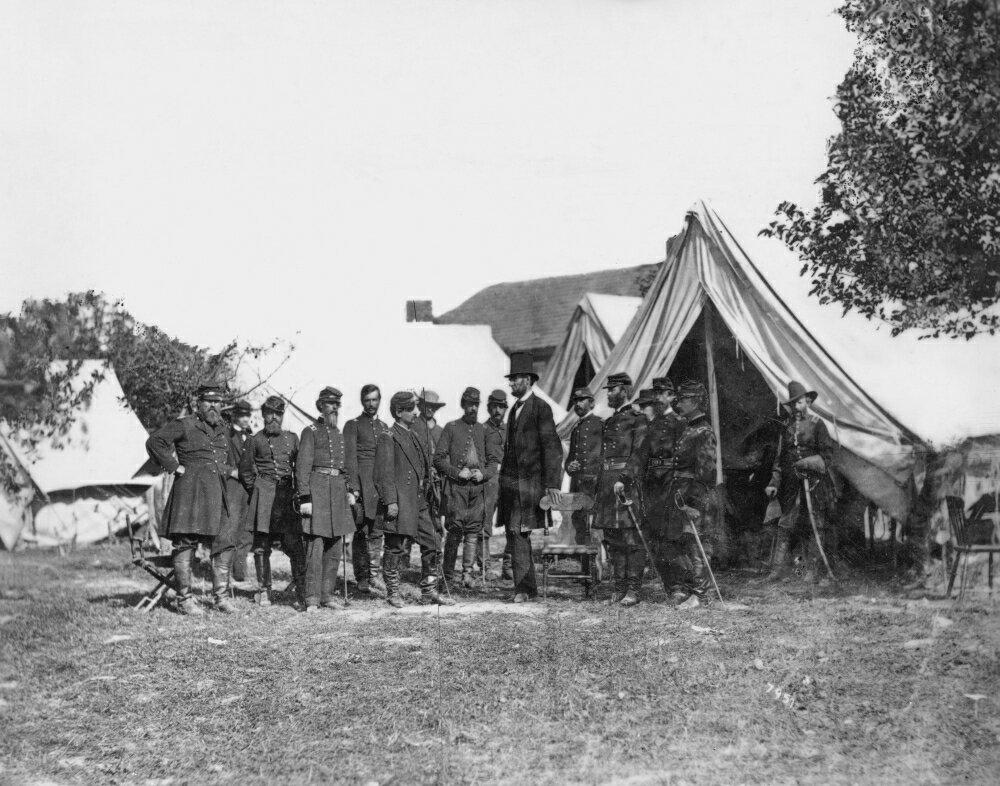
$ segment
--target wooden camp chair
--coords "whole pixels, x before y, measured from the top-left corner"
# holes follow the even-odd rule
[[[554,499],[550,496],[543,499],[541,505],[546,511],[548,521],[552,510],[559,510],[565,516],[577,510],[587,511],[586,522],[587,543],[583,544],[560,544],[544,543],[541,550],[543,599],[547,597],[547,585],[550,578],[554,580],[583,580],[585,596],[589,598],[593,587],[597,582],[598,556],[601,549],[591,541],[591,535],[594,500],[584,493],[559,493]],[[563,558],[580,560],[580,568],[579,572],[566,572],[552,573],[551,569]]]
[[[138,526],[131,516],[126,516],[126,522],[133,566],[138,567],[144,570],[157,580],[156,586],[139,601],[134,609],[149,612],[161,601],[167,589],[178,590],[178,584],[174,575],[171,555],[161,555],[147,556],[142,549],[149,531],[148,520]]]
[[[1000,552],[1000,548],[995,531],[991,532],[984,537],[978,536],[966,519],[963,500],[956,496],[946,496],[946,503],[954,541],[953,548],[956,553],[952,562],[946,594],[946,598],[950,598],[954,582],[957,574],[959,563],[964,555],[967,564],[968,556],[975,553],[988,553],[988,584],[991,594],[993,587],[993,555]],[[965,573],[958,593],[960,597],[964,593]]]

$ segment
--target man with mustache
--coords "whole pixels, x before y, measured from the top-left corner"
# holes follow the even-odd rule
[[[570,492],[587,494],[592,500],[596,498],[596,483],[601,464],[601,450],[603,434],[603,420],[592,412],[594,404],[594,398],[587,388],[581,387],[574,391],[572,397],[573,410],[579,420],[572,430],[565,469],[570,477]],[[588,534],[587,521],[590,511],[576,510],[572,515],[576,544],[583,545],[587,543]]]
[[[381,531],[376,528],[378,498],[373,479],[376,443],[379,436],[389,432],[389,426],[377,416],[382,394],[375,384],[366,384],[361,389],[360,395],[363,411],[359,416],[346,422],[343,431],[346,467],[351,488],[360,493],[360,513],[352,543],[352,561],[358,592],[367,593],[373,589],[379,594],[385,593],[385,586],[380,576],[383,538]]]
[[[483,528],[479,543],[481,568],[487,579],[498,579],[501,575],[490,572],[490,542],[499,494],[499,466],[503,458],[506,442],[506,430],[503,421],[507,408],[506,393],[496,388],[489,396],[487,402],[488,418],[484,425],[487,454],[498,457],[497,472],[485,483],[485,503]],[[510,552],[505,549],[503,560],[503,578],[512,579]]]
[[[241,481],[251,496],[243,522],[244,529],[253,533],[253,551],[258,584],[257,603],[262,606],[270,606],[272,585],[270,557],[273,545],[277,542],[289,558],[298,602],[303,606],[305,601],[304,583],[305,562],[299,517],[293,508],[295,463],[299,445],[298,437],[294,433],[281,429],[286,402],[279,396],[270,396],[261,407],[265,427],[246,442],[241,459],[239,474]]]
[[[239,479],[238,470],[243,447],[246,441],[253,434],[249,426],[252,412],[249,402],[241,400],[232,405],[224,414],[228,416],[228,452],[227,463],[229,467],[229,473],[226,479],[226,491],[229,510],[229,516],[234,528],[235,549],[231,571],[232,582],[243,582],[246,578],[246,562],[252,543],[252,535],[242,528],[242,519],[248,503],[249,496]]]
[[[223,396],[219,387],[203,385],[197,388],[195,414],[169,421],[149,437],[146,443],[147,453],[168,473],[174,474],[174,480],[163,515],[163,535],[173,542],[172,562],[178,586],[177,610],[184,615],[200,615],[204,613],[191,594],[193,557],[200,543],[213,550],[212,567],[215,608],[225,614],[235,611],[226,594],[233,550],[231,541],[218,553],[212,548],[215,540],[228,522],[229,512],[225,486],[229,468],[227,464],[228,448],[226,427],[221,414]]]
[[[395,422],[391,429],[377,438],[373,480],[379,497],[378,525],[385,535],[385,553],[383,561],[383,575],[387,590],[387,601],[394,609],[404,606],[400,593],[400,570],[415,541],[421,548],[421,604],[454,605],[454,601],[439,594],[437,590],[437,575],[441,546],[439,524],[431,520],[427,497],[430,478],[430,467],[426,453],[412,428],[417,415],[417,396],[409,391],[394,393],[390,401],[390,412]]]
[[[352,508],[357,500],[347,479],[344,441],[337,424],[342,395],[338,388],[326,387],[320,393],[316,402],[320,417],[302,431],[296,465],[296,475],[303,534],[306,543],[305,612],[316,612],[320,606],[336,609],[335,588],[341,553],[342,539],[355,530]]]

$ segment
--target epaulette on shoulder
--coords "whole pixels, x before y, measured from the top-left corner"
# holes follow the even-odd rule
[[[307,428],[312,431],[316,431],[317,429],[317,424],[315,423],[310,423]]]

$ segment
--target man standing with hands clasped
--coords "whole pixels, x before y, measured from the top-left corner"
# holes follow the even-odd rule
[[[545,512],[539,504],[549,490],[559,491],[562,478],[562,446],[556,431],[551,406],[534,394],[533,387],[538,378],[534,370],[532,353],[516,352],[511,354],[511,369],[507,377],[515,400],[508,417],[507,443],[500,471],[499,517],[511,549],[514,581],[514,603],[525,602],[538,595],[530,537],[531,531],[545,527]]]

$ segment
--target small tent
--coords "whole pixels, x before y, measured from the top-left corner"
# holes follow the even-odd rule
[[[654,376],[691,377],[708,383],[713,421],[722,446],[717,467],[717,482],[724,480],[724,467],[746,468],[746,445],[775,412],[793,379],[820,393],[813,407],[839,445],[838,470],[861,494],[898,519],[905,519],[913,501],[925,441],[880,403],[840,365],[780,297],[741,248],[714,210],[700,201],[688,212],[683,232],[668,245],[668,254],[635,317],[589,386],[606,414],[606,395],[602,387],[611,372],[628,372],[637,387],[648,387]],[[571,413],[560,425],[561,436],[567,437],[576,419]]]
[[[574,310],[561,343],[556,348],[539,383],[553,399],[568,408],[572,391],[589,383],[598,369],[603,365],[615,344],[622,336],[642,302],[642,298],[638,297],[585,293]]]
[[[22,517],[20,530],[15,533],[13,523],[5,527],[4,546],[12,549],[19,538],[42,545],[54,545],[67,542],[86,543],[102,539],[124,526],[124,515],[141,515],[146,505],[144,496],[152,481],[150,477],[134,477],[145,461],[146,431],[125,400],[124,393],[114,369],[103,361],[85,360],[70,385],[78,393],[89,380],[95,381],[90,399],[74,413],[72,424],[66,434],[43,441],[30,450],[24,449],[10,433],[4,435],[3,447],[16,459],[25,476],[21,499],[30,494],[30,514]]]
[[[257,408],[269,394],[279,395],[291,404],[286,409],[284,427],[299,433],[317,414],[314,403],[320,390],[329,385],[343,391],[340,423],[361,414],[360,388],[369,382],[378,385],[384,397],[380,417],[389,422],[388,400],[394,392],[401,390],[433,390],[445,404],[436,417],[440,424],[461,417],[460,398],[463,390],[470,386],[480,389],[482,402],[480,420],[485,419],[485,399],[494,388],[508,391],[505,376],[509,370],[509,359],[493,338],[488,325],[441,325],[421,322],[407,323],[401,321],[365,336],[367,343],[323,335],[308,335],[296,339],[294,351],[285,360],[269,357],[258,365],[244,364],[236,382],[242,389],[251,391],[248,397]],[[567,412],[536,388],[539,394],[551,403],[558,422]]]

